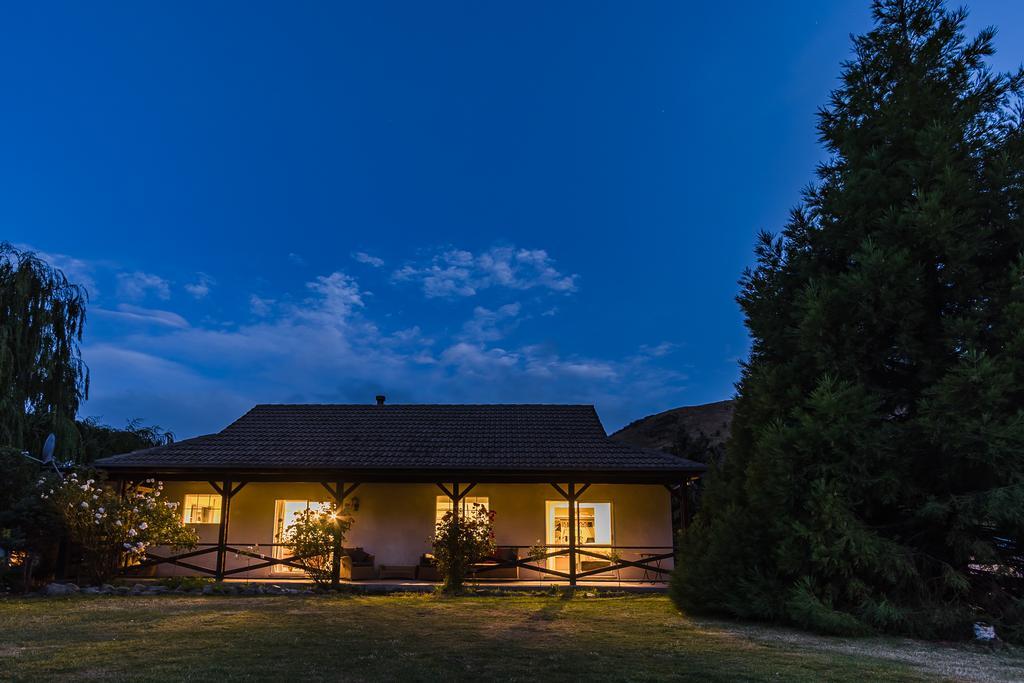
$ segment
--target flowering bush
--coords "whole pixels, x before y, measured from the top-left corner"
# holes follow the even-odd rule
[[[291,545],[295,563],[300,565],[308,576],[318,585],[325,586],[332,582],[335,553],[340,553],[345,536],[350,528],[353,520],[347,513],[347,509],[339,510],[334,503],[325,503],[317,508],[310,508],[298,514],[293,523],[285,530],[285,542]]]
[[[164,545],[180,548],[194,548],[199,538],[194,529],[184,524],[177,510],[177,504],[160,500],[164,484],[151,478],[129,489],[123,496],[98,479],[99,475],[85,471],[71,471],[62,478],[56,475],[44,475],[37,482],[42,500],[49,502],[63,521],[70,541],[82,547],[84,568],[91,579],[98,582],[109,579],[116,571],[119,557],[124,557],[127,562],[141,561],[150,546]]]
[[[434,534],[430,539],[438,568],[444,579],[444,590],[451,592],[459,592],[473,564],[493,554],[496,550],[495,535],[493,530],[494,512],[488,510],[481,504],[473,504],[469,510],[457,517],[449,510],[436,525]]]

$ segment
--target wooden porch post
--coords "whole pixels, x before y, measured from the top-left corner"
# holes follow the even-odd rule
[[[336,507],[336,524],[339,528],[341,524],[340,515],[343,509],[345,499],[359,486],[359,483],[354,483],[346,487],[343,481],[336,481],[333,487],[328,482],[320,482],[323,487],[330,493]],[[333,544],[332,553],[332,573],[331,582],[333,586],[338,586],[340,582],[342,548],[340,534],[338,534]]]
[[[230,510],[231,492],[233,484],[230,480],[226,480],[221,483],[220,493],[221,495],[221,514],[219,527],[215,577],[217,581],[223,581],[225,567],[228,523]]]
[[[335,484],[334,500],[336,508],[336,532],[333,546],[332,575],[331,582],[334,587],[340,586],[341,560],[342,546],[339,532],[341,521],[340,517],[345,493],[344,482],[338,480]]]
[[[570,586],[575,587],[577,583],[576,551],[577,531],[576,496],[575,483],[568,483],[568,498],[569,534],[569,582]]]
[[[684,533],[689,525],[689,479],[683,481],[680,488],[681,496],[681,529]]]

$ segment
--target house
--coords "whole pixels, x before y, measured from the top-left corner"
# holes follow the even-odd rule
[[[688,522],[688,485],[703,473],[704,465],[658,451],[643,449],[609,439],[592,405],[386,405],[380,396],[376,405],[258,405],[220,432],[99,460],[96,464],[124,486],[143,485],[151,478],[165,482],[165,498],[178,502],[185,522],[197,528],[201,545],[184,553],[157,548],[136,571],[148,570],[158,576],[201,574],[222,578],[301,578],[284,533],[296,513],[329,500],[347,505],[354,522],[346,538],[345,565],[335,569],[335,580],[366,578],[436,579],[428,553],[435,522],[451,509],[463,513],[477,504],[494,511],[498,553],[477,568],[478,579],[579,581],[589,579],[660,580],[672,569],[674,527]]]

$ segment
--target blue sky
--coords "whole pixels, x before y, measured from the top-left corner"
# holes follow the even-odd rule
[[[0,237],[44,254],[91,290],[91,305],[83,353],[92,373],[92,392],[81,412],[116,425],[136,416],[186,437],[219,429],[256,402],[369,402],[380,392],[394,402],[594,402],[610,431],[653,411],[728,398],[748,343],[734,296],[758,229],[779,230],[821,157],[813,123],[849,52],[848,35],[870,26],[866,0],[839,2],[645,3],[21,3],[6,7],[0,29]],[[970,26],[998,25],[996,67],[1011,70],[1024,58],[1024,3],[974,0]]]

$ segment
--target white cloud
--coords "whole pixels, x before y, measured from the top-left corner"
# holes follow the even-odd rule
[[[199,272],[195,283],[191,283],[184,285],[185,290],[190,294],[197,299],[205,298],[209,293],[212,285],[216,284],[215,280],[205,273]]]
[[[177,313],[163,310],[145,308],[128,304],[119,304],[115,310],[106,309],[98,307],[91,309],[93,313],[106,318],[118,320],[124,322],[151,324],[175,328],[185,328],[189,327],[188,321]]]
[[[299,254],[292,252],[288,254],[288,261],[293,265],[298,266],[302,266],[306,265],[305,259]]]
[[[250,311],[255,315],[261,317],[267,316],[276,302],[274,299],[264,298],[252,293],[249,300]]]
[[[379,268],[386,264],[384,260],[378,257],[373,256],[364,252],[354,252],[351,257],[358,262],[369,265],[375,268]]]
[[[517,324],[522,305],[517,302],[504,305],[495,310],[491,310],[481,306],[476,307],[472,318],[463,325],[462,336],[467,339],[480,342],[494,341],[504,338]]]
[[[137,271],[132,273],[121,273],[117,274],[118,286],[118,295],[123,298],[137,300],[144,298],[149,292],[153,292],[160,300],[168,300],[170,296],[170,282],[156,275]]]
[[[30,245],[20,243],[13,245],[16,249],[23,252],[27,251],[34,252],[37,257],[63,272],[69,282],[84,287],[92,298],[100,294],[95,279],[96,263],[59,253],[42,251],[34,248]]]
[[[406,265],[392,273],[393,280],[418,282],[427,297],[438,297],[473,296],[483,289],[499,287],[517,290],[540,288],[556,292],[569,293],[576,291],[576,275],[565,275],[554,267],[554,262],[545,250],[530,250],[511,247],[495,247],[478,255],[462,250],[449,250],[435,256],[426,263]]]

